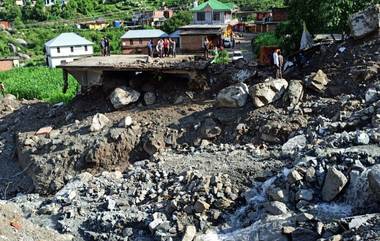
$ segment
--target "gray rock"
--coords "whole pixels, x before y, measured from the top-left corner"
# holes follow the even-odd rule
[[[216,99],[217,101],[218,106],[223,107],[237,108],[242,107],[245,105],[248,95],[248,87],[247,85],[243,83],[239,83],[239,84],[232,85],[221,90],[218,94]]]
[[[282,154],[288,156],[286,155],[291,155],[305,148],[307,143],[307,139],[306,139],[305,135],[299,135],[289,139],[286,143],[284,143],[281,150],[282,150]]]
[[[29,45],[28,44],[24,39],[18,38],[14,40],[16,41],[15,42],[21,45],[25,46]]]
[[[376,196],[379,201],[380,201],[380,164],[379,164],[372,166],[368,174],[368,178],[369,186],[372,191]]]
[[[264,204],[264,207],[267,212],[273,215],[279,215],[286,214],[288,211],[286,204],[283,203],[278,201],[271,201],[273,202],[268,202]]]
[[[266,82],[260,83],[255,85],[249,89],[252,100],[255,107],[261,107],[274,102],[278,100],[282,97],[286,90],[288,86],[288,82],[284,79],[268,79],[264,81]]]
[[[221,129],[212,118],[207,118],[203,123],[200,129],[200,134],[202,138],[206,139],[210,139],[216,137],[220,135],[222,130]]]
[[[376,5],[371,6],[360,12],[354,14],[350,16],[349,20],[349,24],[351,31],[352,36],[355,38],[361,38],[367,36],[367,35],[372,33],[379,29],[380,25],[380,4],[376,4]]]
[[[327,173],[322,190],[322,199],[325,201],[332,201],[342,190],[346,184],[347,184],[348,180],[345,175],[334,167],[330,167],[327,172]]]
[[[140,95],[140,93],[130,88],[124,87],[120,87],[118,88],[117,88],[111,93],[110,98],[112,104],[115,109],[118,109],[126,106],[131,103],[135,102],[139,99]]]
[[[185,233],[182,239],[182,241],[191,241],[193,240],[195,236],[197,231],[196,232],[196,227],[192,225],[190,225],[186,227]]]
[[[356,143],[360,145],[368,145],[370,141],[370,138],[367,133],[363,132],[359,132],[358,134],[357,132],[356,139]]]
[[[147,105],[153,105],[156,101],[156,97],[155,93],[151,92],[146,92],[143,97],[144,99],[144,103]]]
[[[281,202],[285,201],[285,194],[283,190],[279,188],[273,188],[268,190],[268,196],[272,199],[270,200],[277,201],[281,201]]]
[[[327,85],[330,81],[327,76],[322,70],[318,70],[317,73],[313,73],[305,78],[305,82],[306,86],[315,91],[322,93],[325,91]]]
[[[365,100],[367,103],[371,103],[376,101],[380,99],[380,91],[379,91],[374,88],[370,88],[366,91],[365,96]]]
[[[206,202],[201,200],[197,200],[194,205],[193,208],[196,213],[201,213],[209,209],[211,205]]]
[[[304,93],[302,81],[300,80],[290,80],[288,89],[287,94],[288,99],[289,99],[290,106],[293,110],[296,107],[302,98]]]
[[[316,241],[319,237],[319,235],[315,232],[311,230],[303,228],[297,228],[296,230],[292,232],[291,237],[293,241]]]
[[[110,124],[110,121],[104,114],[98,113],[93,117],[92,122],[90,127],[90,131],[95,132],[102,130],[104,127]]]
[[[130,116],[126,116],[128,117],[124,117],[119,123],[118,126],[121,127],[125,127],[123,128],[131,126],[133,122],[132,118]]]
[[[311,201],[313,198],[313,191],[309,189],[303,189],[299,190],[296,194],[296,199],[299,200]]]
[[[287,178],[290,183],[294,183],[303,179],[302,175],[295,169],[294,169],[288,174]]]

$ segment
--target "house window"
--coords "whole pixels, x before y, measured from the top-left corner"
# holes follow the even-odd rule
[[[57,53],[60,53],[60,47],[57,47]]]
[[[84,46],[85,51],[87,52],[88,51],[88,47],[86,46]]]
[[[139,44],[142,44],[142,39],[139,39]]]
[[[205,12],[198,12],[197,15],[197,20],[200,21],[205,21]]]
[[[70,47],[71,52],[74,52],[74,47]]]
[[[133,40],[131,38],[130,43],[130,45],[133,45]]]
[[[214,12],[213,15],[213,21],[220,21],[220,12]]]

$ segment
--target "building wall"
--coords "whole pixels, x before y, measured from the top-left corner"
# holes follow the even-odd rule
[[[65,62],[69,63],[74,61],[75,60],[86,57],[89,57],[90,55],[88,56],[82,56],[64,57],[47,57],[47,63],[49,67],[54,68],[59,65],[63,64]]]
[[[214,13],[211,9],[210,11],[205,11],[205,20],[203,21],[198,19],[197,12],[194,12],[193,15],[193,23],[196,24],[216,24],[214,25],[221,24],[225,24],[229,22],[232,18],[232,17],[231,13],[227,12],[218,12],[220,15],[220,19],[218,20],[213,20],[213,17]]]
[[[202,52],[203,50],[205,35],[185,35],[180,37],[180,48],[181,52],[189,52],[187,53],[196,52]],[[213,46],[217,46],[221,44],[221,36],[215,35],[206,36]]]
[[[56,47],[48,47],[46,50],[46,54],[47,56],[56,57],[67,57],[81,55],[92,55],[93,53],[93,46],[91,45],[87,45],[87,51],[85,51],[85,46],[72,46],[73,48],[73,53],[71,50],[71,46],[69,46],[59,47],[60,51],[58,53],[58,48]]]
[[[147,46],[148,42],[151,39],[133,39],[133,44],[131,44],[131,39],[122,39],[122,53],[125,54],[148,54]],[[153,44],[156,45],[159,39],[157,38],[153,39],[151,40],[153,40]]]
[[[1,21],[0,22],[0,29],[8,30],[11,26],[10,27],[10,22],[8,21],[3,21],[5,20]]]
[[[13,60],[0,60],[0,71],[5,71],[9,70],[13,68]]]
[[[278,22],[285,21],[288,19],[288,12],[286,8],[273,8],[272,10],[273,16],[272,14],[273,18],[273,22],[274,21]]]

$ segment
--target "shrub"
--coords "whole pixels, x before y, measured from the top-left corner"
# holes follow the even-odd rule
[[[257,36],[257,37],[253,39],[251,43],[253,50],[253,52],[257,55],[258,55],[261,47],[264,46],[280,46],[282,40],[279,38],[273,33],[262,33]]]

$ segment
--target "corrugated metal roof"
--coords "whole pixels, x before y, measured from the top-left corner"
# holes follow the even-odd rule
[[[75,33],[70,32],[68,33],[63,33],[47,42],[45,44],[46,47],[51,47],[70,46],[88,45],[92,45],[95,44],[91,42]]]
[[[179,38],[180,36],[180,34],[181,30],[178,30],[170,34],[169,35],[170,38]]]
[[[192,9],[190,10],[192,11],[199,12],[197,11],[202,11],[209,6],[215,11],[232,11],[235,7],[236,9],[236,5],[232,3],[224,3],[217,0],[210,0],[208,1],[203,3]]]
[[[168,37],[168,34],[167,34],[161,30],[155,29],[150,29],[148,30],[130,30],[124,34],[121,38],[122,39],[128,39],[145,38],[163,38]]]

